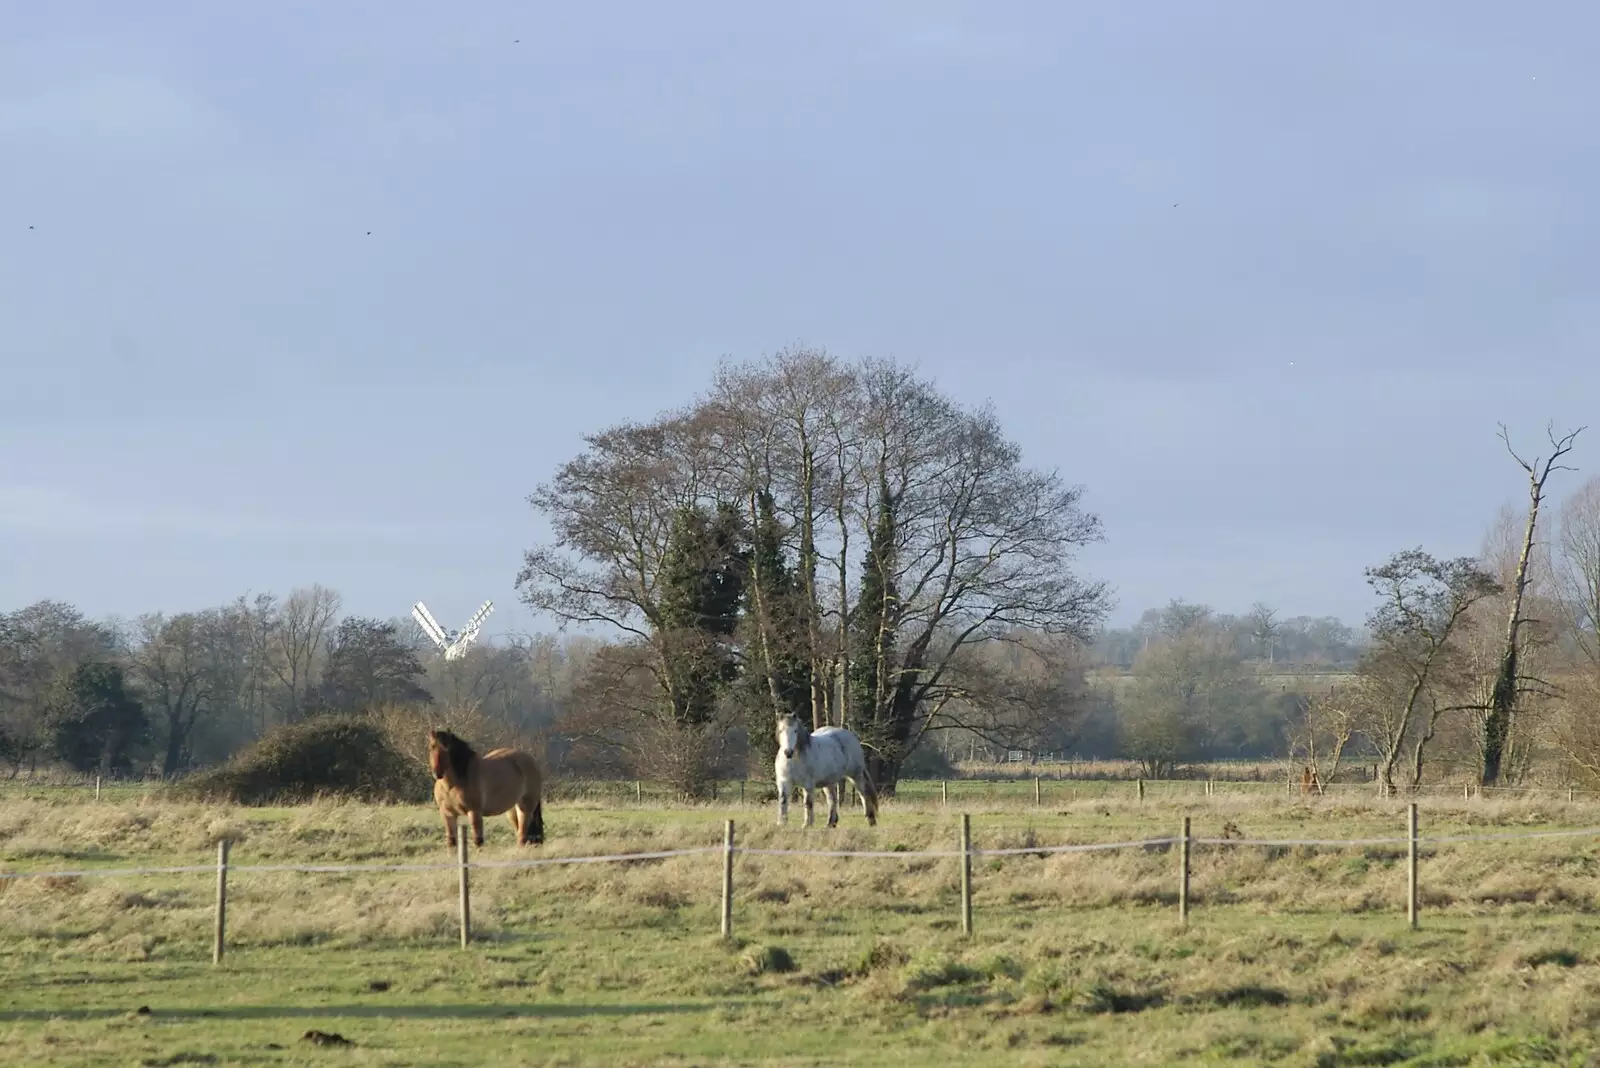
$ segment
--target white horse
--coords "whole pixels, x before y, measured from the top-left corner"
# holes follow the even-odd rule
[[[779,825],[786,823],[789,797],[793,786],[803,787],[805,811],[804,826],[810,827],[814,824],[813,791],[819,785],[826,791],[829,805],[828,828],[836,827],[839,817],[839,796],[846,778],[851,779],[860,794],[868,824],[876,826],[877,796],[867,775],[864,753],[858,737],[848,729],[830,726],[813,731],[797,717],[786,713],[778,716],[776,728],[778,751],[775,762],[775,775],[779,801]]]

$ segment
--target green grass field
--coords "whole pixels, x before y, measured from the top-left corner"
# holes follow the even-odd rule
[[[972,939],[960,936],[957,859],[739,855],[735,867],[735,940],[717,937],[721,857],[473,871],[474,944],[457,946],[456,872],[347,873],[231,872],[228,957],[220,968],[210,964],[213,876],[206,874],[0,880],[0,1030],[9,1063],[54,1064],[1052,1064],[1586,1064],[1600,1016],[1600,838],[1427,845],[1422,858],[1423,928],[1405,927],[1405,847],[1196,847],[1189,928],[1176,925],[1177,852],[1166,849],[977,859]],[[564,802],[547,805],[548,843],[533,855],[572,856],[718,845],[724,819],[735,818],[742,846],[914,850],[955,848],[960,810],[970,812],[979,849],[1173,836],[1188,813],[1198,837],[1390,837],[1404,834],[1404,804],[1365,798],[1308,802],[1276,795],[1049,797],[1035,808],[1030,784],[1023,795],[887,802],[877,829],[848,812],[839,830],[776,828],[772,807]],[[288,809],[224,809],[163,801],[150,792],[107,792],[98,805],[72,790],[0,793],[0,869],[14,872],[213,863],[217,838],[232,837],[234,865],[449,862],[436,814],[428,808],[321,804]],[[1424,801],[1423,836],[1576,828],[1600,823],[1600,809],[1580,803]],[[506,821],[491,821],[487,859],[518,857]],[[323,1046],[302,1038],[309,1030],[341,1035],[351,1045]]]

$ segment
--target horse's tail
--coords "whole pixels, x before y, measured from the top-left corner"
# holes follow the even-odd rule
[[[864,771],[858,788],[863,800],[864,810],[870,825],[875,825],[878,811],[878,795],[869,775]]]
[[[857,787],[862,799],[865,813],[870,825],[875,825],[878,811],[878,798],[876,789],[872,781],[864,751],[866,747],[857,736],[857,754],[859,758],[857,766]]]

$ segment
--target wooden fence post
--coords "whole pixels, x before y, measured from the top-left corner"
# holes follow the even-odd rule
[[[972,862],[970,820],[970,815],[964,812],[961,816],[961,877],[960,881],[961,897],[961,926],[963,935],[970,936],[972,932],[972,907],[971,894]]]
[[[739,802],[741,806],[745,803],[746,781],[741,779],[739,782]]]
[[[215,902],[213,950],[213,965],[220,965],[224,956],[227,888],[227,873],[230,841],[226,837],[218,842],[216,895]]]
[[[1411,930],[1418,929],[1419,894],[1418,871],[1418,804],[1412,801],[1408,806],[1408,924]]]
[[[636,803],[642,804],[642,781],[636,780],[635,786],[636,788]]]
[[[1191,828],[1191,817],[1185,816],[1183,820],[1180,847],[1180,874],[1178,904],[1180,925],[1186,925],[1189,911]]]
[[[1037,807],[1041,802],[1041,781],[1039,776],[1034,776],[1034,802]]]
[[[463,949],[467,948],[470,938],[470,911],[468,826],[464,820],[461,829],[461,833],[458,837],[459,851],[459,900],[460,944]]]
[[[723,858],[721,909],[721,936],[725,939],[732,938],[733,869],[735,846],[735,823],[731,819],[726,821]]]
[[[101,800],[101,776],[97,774],[95,778],[95,801],[98,802]]]
[[[1567,789],[1567,801],[1570,803],[1574,801],[1575,797],[1575,788],[1569,785]]]
[[[942,806],[947,804],[947,785],[946,781],[942,779],[940,782],[941,796],[941,804]]]
[[[1145,798],[1145,784],[1144,780],[1141,776],[1136,783],[1136,790],[1137,800],[1142,802]]]

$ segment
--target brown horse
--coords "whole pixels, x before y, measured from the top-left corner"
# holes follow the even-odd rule
[[[457,845],[457,823],[459,816],[469,816],[476,846],[483,846],[483,817],[506,813],[517,832],[519,845],[542,844],[544,837],[542,810],[542,776],[531,754],[518,750],[500,747],[480,757],[467,742],[447,731],[435,728],[429,735],[429,763],[435,779],[434,795],[452,848]]]

